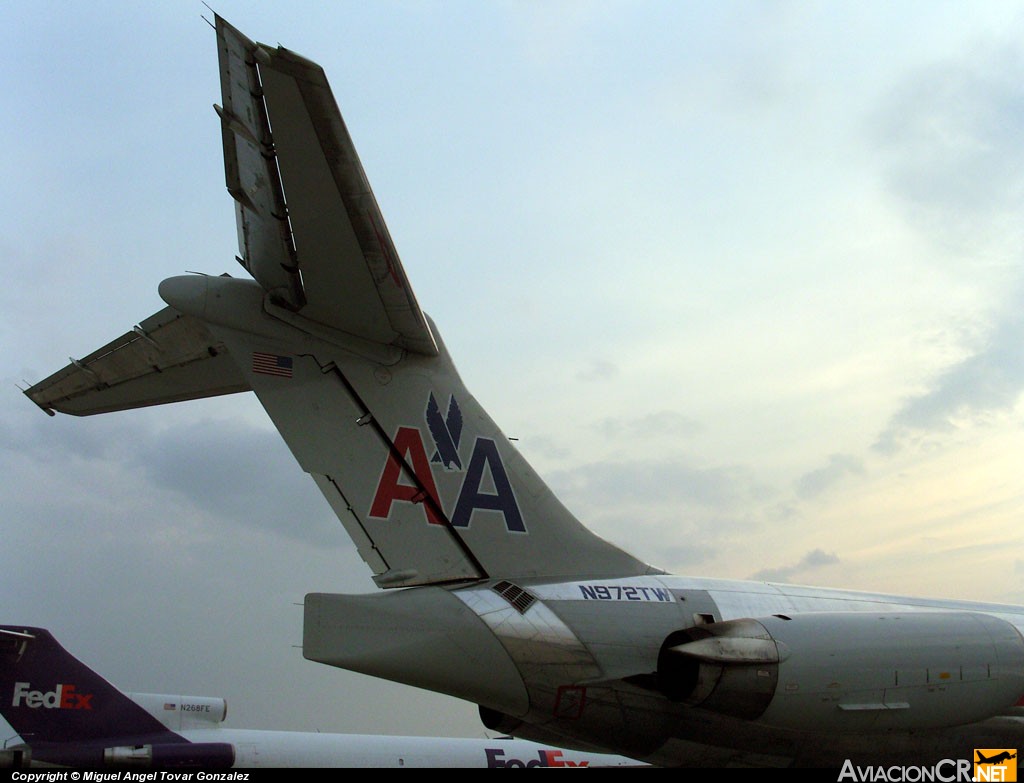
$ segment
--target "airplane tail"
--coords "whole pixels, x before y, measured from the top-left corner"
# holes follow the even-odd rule
[[[65,650],[46,629],[17,626],[1,626],[0,634],[0,713],[23,738],[31,742],[55,742],[86,741],[120,735],[167,733],[167,728],[111,684]]]
[[[152,714],[72,655],[46,629],[24,626],[0,626],[0,713],[23,740],[24,745],[7,747],[0,763],[9,766],[27,766],[29,761],[81,766],[230,766],[234,759],[232,746],[219,743],[192,743],[170,729]]]
[[[465,387],[434,327],[438,354],[432,357],[403,351],[398,357],[380,349],[358,351],[343,339],[278,339],[214,327],[233,355],[246,357],[244,370],[249,382],[303,469],[311,475],[384,588],[499,577],[628,575],[648,572],[650,568],[586,530],[547,487]]]
[[[420,353],[333,330],[274,304],[257,282],[227,277],[185,276],[164,280],[159,293],[171,306],[142,322],[141,326],[27,390],[26,394],[45,410],[87,415],[251,389],[255,392],[300,465],[313,478],[374,574],[375,583],[384,588],[455,582],[490,578],[597,578],[658,572],[587,530],[554,495],[464,385],[434,325],[425,317],[436,353]]]
[[[191,275],[164,280],[159,291],[168,306],[117,340],[25,391],[42,409],[84,415],[253,389],[304,470],[311,474],[383,588],[446,583],[489,578],[630,576],[656,571],[585,529],[549,490],[464,386],[433,324],[420,309],[322,69],[289,50],[254,43],[217,16],[223,106],[215,107],[221,122],[228,189],[235,201],[241,263],[254,280]]]

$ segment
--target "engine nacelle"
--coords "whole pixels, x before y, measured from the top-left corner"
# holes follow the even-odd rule
[[[870,731],[948,727],[987,719],[1016,704],[1024,692],[1024,640],[1013,625],[996,617],[982,613],[913,611],[904,613],[811,613],[725,621],[671,633],[660,650],[657,675],[660,689],[674,701],[783,728],[818,731]]]
[[[227,708],[226,699],[215,697],[136,693],[128,693],[128,697],[171,730],[176,731],[207,725],[216,725],[226,720]]]

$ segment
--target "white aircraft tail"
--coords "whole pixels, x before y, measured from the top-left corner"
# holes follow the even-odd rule
[[[322,69],[291,51],[255,43],[218,17],[216,22],[223,106],[215,106],[221,122],[227,187],[235,201],[241,263],[254,280],[191,275],[164,280],[159,289],[168,306],[126,334],[26,391],[43,410],[85,415],[253,389],[303,468],[313,477],[383,587],[454,582],[492,577],[593,577],[647,573],[652,569],[586,530],[553,495],[463,385],[436,331],[419,307]]]
[[[389,587],[499,577],[562,576],[591,577],[649,572],[650,568],[586,530],[552,493],[464,386],[434,326],[430,324],[437,355],[424,355],[331,332],[264,301],[259,311],[252,309],[260,293],[254,284],[228,278],[174,278],[161,286],[161,294],[176,308],[199,313],[196,297],[179,290],[205,286],[201,309],[211,329],[228,349],[304,470],[310,473],[372,569],[378,586]],[[222,310],[249,314],[245,330],[239,328]]]

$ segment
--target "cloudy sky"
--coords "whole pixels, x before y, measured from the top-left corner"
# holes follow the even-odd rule
[[[439,325],[469,387],[578,516],[598,533],[670,572],[1024,603],[1024,252],[1024,14],[1017,3],[879,3],[477,2],[274,3],[228,0],[216,9],[251,38],[294,49],[324,65],[419,300]],[[85,661],[125,689],[226,696],[232,727],[483,736],[474,706],[303,661],[300,604],[306,591],[369,592],[376,588],[338,523],[250,394],[87,419],[45,417],[18,390],[98,347],[160,308],[158,281],[186,270],[239,273],[232,201],[223,187],[215,41],[202,4],[12,1],[0,29],[3,164],[0,311],[4,382],[0,391],[0,593],[5,622],[44,625]]]

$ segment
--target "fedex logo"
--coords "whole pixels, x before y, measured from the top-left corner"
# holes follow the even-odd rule
[[[32,690],[29,682],[15,682],[12,707],[24,706],[33,709],[39,708],[52,709],[84,709],[91,710],[93,694],[78,693],[74,684],[57,684],[55,690],[47,692],[43,692],[39,690]]]
[[[556,750],[541,750],[537,752],[538,758],[524,761],[516,758],[504,758],[504,750],[496,748],[485,748],[488,768],[530,768],[553,767],[589,767],[589,761],[583,760],[577,763],[562,758],[562,751]]]
[[[469,528],[475,510],[499,511],[509,532],[527,533],[517,501],[495,441],[489,438],[477,437],[465,467],[460,447],[463,423],[461,410],[453,394],[449,400],[447,413],[443,415],[434,395],[430,393],[425,413],[425,423],[433,445],[432,456],[428,458],[428,451],[421,428],[405,426],[399,427],[393,441],[394,446],[381,473],[369,513],[370,517],[388,520],[395,502],[420,504],[428,524],[444,524],[446,510],[441,500],[434,477],[432,464],[440,464],[446,472],[462,473],[462,478],[456,501],[448,517],[454,527]],[[403,465],[408,466],[415,476],[415,483],[408,483],[408,475],[403,476]]]

